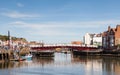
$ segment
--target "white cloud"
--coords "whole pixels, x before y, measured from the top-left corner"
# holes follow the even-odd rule
[[[6,16],[12,18],[31,18],[40,17],[40,15],[36,14],[30,14],[22,13],[14,11],[10,12],[1,13],[3,14],[1,15]]]
[[[77,23],[73,23],[67,22],[69,23],[65,22],[62,22],[64,23],[58,22],[59,23],[55,22],[50,22],[46,23],[48,22],[44,23],[27,23],[20,21],[15,21],[17,22],[13,22],[9,24],[16,26],[17,27],[23,27],[24,28],[25,27],[37,29],[42,28],[87,28],[85,27],[90,28],[95,28],[100,26],[101,25],[97,25],[92,23],[87,22],[85,23],[86,22]]]
[[[38,23],[34,23],[19,21],[9,23],[9,27],[10,26],[13,28],[18,30],[18,29],[23,31],[21,32],[25,32],[23,33],[28,35],[25,36],[28,36],[29,39],[29,36],[33,36],[34,38],[39,40],[42,39],[46,38],[46,40],[52,40],[50,39],[54,40],[52,39],[57,38],[60,40],[68,39],[71,40],[77,40],[78,38],[78,41],[81,37],[81,40],[83,35],[84,37],[84,35],[88,30],[88,32],[93,31],[94,33],[98,32],[95,30],[98,29],[98,31],[102,30],[101,33],[103,30],[104,28],[111,24],[115,27],[116,25],[120,23],[120,20],[108,20],[104,21],[94,21],[78,22],[52,22]],[[88,28],[90,29],[87,29]]]
[[[17,6],[19,7],[23,7],[25,6],[21,3],[17,3]]]
[[[40,24],[36,24],[26,23],[21,21],[17,21],[15,22],[10,23],[8,24],[13,26],[11,27],[23,28],[27,28],[26,32],[31,35],[33,35],[38,36],[36,35],[45,36],[74,36],[79,35],[79,34],[72,32],[74,31],[67,30],[67,31],[61,28],[70,28],[64,25],[53,23]],[[72,28],[72,25],[71,26]]]
[[[120,20],[108,20],[104,21],[93,21],[79,22],[53,22],[39,23],[25,23],[27,22],[18,21],[10,23],[10,24],[15,26],[18,27],[23,27],[24,28],[25,27],[34,29],[45,28],[98,28],[105,25],[109,25],[114,24],[115,25],[120,23]]]
[[[62,36],[60,37],[65,36],[71,37],[76,36],[77,38],[77,36],[79,37],[84,35],[86,31],[91,31],[92,28],[93,29],[99,29],[99,30],[105,27],[108,27],[105,25],[113,24],[115,25],[119,23],[120,21],[120,20],[109,20],[105,21],[98,21],[82,22],[62,22],[64,23],[60,22],[54,22],[38,23],[29,23],[21,21],[18,21],[10,23],[8,24],[10,25],[16,29],[24,29],[22,30],[26,29],[25,31],[28,35],[33,36],[37,36],[41,37],[39,36],[49,37]],[[88,28],[89,28],[89,30],[85,30]],[[97,32],[93,30],[92,30],[92,31]],[[79,27],[79,31],[78,29]]]

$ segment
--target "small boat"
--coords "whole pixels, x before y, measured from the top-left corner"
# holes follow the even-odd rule
[[[24,57],[26,58],[32,58],[32,54],[29,54]]]
[[[22,58],[27,60],[31,60],[33,56],[32,54],[28,54],[22,57]]]

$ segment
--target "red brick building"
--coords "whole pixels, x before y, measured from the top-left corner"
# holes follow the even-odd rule
[[[103,48],[109,49],[113,49],[116,48],[119,44],[120,46],[120,25],[117,25],[116,28],[112,28],[109,26],[108,25],[108,30],[104,32],[103,31],[102,38],[102,42]]]
[[[80,41],[72,41],[71,44],[82,45],[82,42]]]

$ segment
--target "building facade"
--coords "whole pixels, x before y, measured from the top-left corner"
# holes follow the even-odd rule
[[[84,44],[87,45],[93,45],[93,35],[95,34],[92,34],[86,33],[84,37]]]
[[[115,45],[120,45],[120,25],[117,25],[115,31]]]
[[[84,44],[80,41],[72,41],[71,44],[80,45]]]
[[[95,34],[93,38],[93,45],[98,46],[102,46],[102,34],[101,33],[99,34]]]
[[[113,49],[117,47],[119,44],[120,46],[120,25],[117,25],[116,28],[112,28],[109,26],[108,25],[108,30],[104,32],[103,32],[102,37],[103,41],[102,39],[102,45],[104,49]]]
[[[101,33],[99,34],[92,34],[86,33],[84,37],[84,44],[87,45],[102,46],[102,34]]]

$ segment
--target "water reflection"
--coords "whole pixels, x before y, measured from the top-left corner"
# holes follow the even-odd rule
[[[98,71],[100,75],[119,75],[120,73],[120,58],[118,57],[109,57],[105,56],[107,57],[97,56],[77,56],[79,57],[75,56],[74,56],[72,60],[72,63],[77,64],[81,63],[83,65],[84,63],[85,67],[85,68],[87,72],[88,73],[90,73],[86,75],[90,75],[89,74],[95,75],[94,72],[94,71],[97,72]]]
[[[54,62],[54,58],[52,57],[34,57],[32,61],[34,64],[39,65],[43,65],[41,66],[48,65],[55,63]]]
[[[22,66],[26,63],[20,62],[0,62],[0,69],[6,69],[17,68]]]
[[[30,61],[14,62],[15,61],[7,62],[0,62],[0,73],[3,75],[97,75],[95,74],[100,75],[119,75],[120,73],[120,58],[118,57],[110,57],[94,56],[73,56],[72,54],[56,53],[55,52],[55,57],[44,58],[36,57],[34,58]]]

